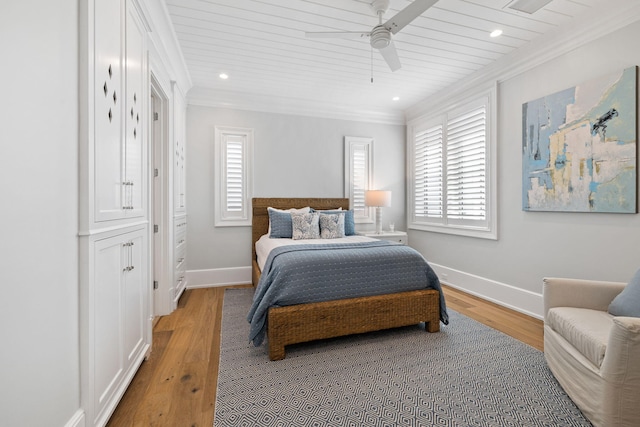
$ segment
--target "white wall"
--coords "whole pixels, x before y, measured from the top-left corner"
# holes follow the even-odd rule
[[[0,107],[0,137],[2,141],[2,166],[0,170],[0,182],[2,198],[1,221],[2,295],[0,302],[0,426],[63,426],[72,420],[79,408],[78,313],[78,248],[77,243],[78,213],[78,39],[78,0],[25,0],[21,1],[3,1],[0,7],[0,50],[1,54],[0,79],[3,83]]]
[[[251,266],[251,227],[214,227],[214,130],[216,125],[254,128],[254,197],[344,197],[344,136],[374,137],[374,187],[392,190],[392,207],[383,209],[383,224],[386,229],[389,222],[394,221],[397,229],[404,229],[405,185],[404,179],[405,161],[405,126],[339,120],[270,113],[235,110],[190,105],[187,114],[187,193],[188,219],[188,270],[202,270]],[[375,224],[369,224],[366,229],[375,229]]]
[[[522,211],[522,104],[614,71],[640,64],[640,53],[636,42],[640,37],[640,23],[637,22],[541,65],[500,82],[498,93],[498,171],[499,241],[493,241],[417,231],[410,231],[410,243],[423,253],[430,262],[438,267],[437,271],[448,276],[444,281],[497,301],[537,315],[542,315],[541,294],[543,276],[555,276],[610,280],[627,282],[640,266],[640,253],[637,248],[640,237],[640,214],[548,213]]]

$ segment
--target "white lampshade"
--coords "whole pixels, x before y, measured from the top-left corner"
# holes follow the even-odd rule
[[[375,190],[371,190],[369,191],[365,191],[365,205],[375,207],[387,207],[391,206],[391,191]]]

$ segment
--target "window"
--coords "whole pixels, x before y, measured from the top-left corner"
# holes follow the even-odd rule
[[[415,229],[496,239],[495,178],[494,143],[492,138],[494,126],[492,121],[495,115],[492,110],[495,88],[487,94],[446,109],[440,114],[416,119],[408,124],[410,177],[409,190],[409,227]]]
[[[356,223],[373,223],[373,213],[370,207],[365,206],[364,199],[365,191],[370,190],[373,173],[372,169],[373,155],[373,138],[357,137],[345,136],[345,197],[350,198],[350,205],[354,212],[354,219]]]
[[[215,197],[216,211],[215,226],[244,226],[251,225],[251,215],[252,179],[251,175],[252,163],[253,129],[222,127],[216,126],[215,131],[215,154],[217,159],[216,190]]]

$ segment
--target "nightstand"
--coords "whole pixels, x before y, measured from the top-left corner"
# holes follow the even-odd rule
[[[406,232],[402,231],[385,231],[383,230],[381,234],[377,234],[376,231],[360,233],[365,236],[383,240],[387,240],[400,243],[406,245],[408,244],[408,236]]]

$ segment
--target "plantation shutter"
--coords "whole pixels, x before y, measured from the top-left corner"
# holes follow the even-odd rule
[[[225,209],[227,213],[233,213],[242,212],[245,198],[244,171],[244,145],[242,137],[235,135],[229,135],[226,144],[226,169],[225,174],[226,186],[226,190],[224,199]]]
[[[352,153],[353,157],[352,171],[353,171],[352,181],[353,185],[353,198],[352,200],[354,213],[360,216],[365,214],[366,207],[364,201],[364,196],[365,192],[368,188],[368,164],[367,147],[363,146],[355,146]]]
[[[423,131],[416,132],[414,151],[415,155],[414,186],[414,216],[416,220],[425,220],[429,218],[443,218],[443,125],[438,125]]]
[[[408,150],[410,166],[408,189],[409,228],[420,230],[491,239],[497,239],[495,139],[494,141],[495,113],[493,106],[497,90],[493,87],[485,93],[473,99],[457,101],[449,107],[441,107],[431,116],[422,116],[408,122],[409,135]]]
[[[353,211],[355,223],[369,223],[373,221],[372,213],[372,209],[365,205],[365,192],[371,188],[373,169],[373,138],[367,137],[345,136],[345,155],[344,159],[345,165],[345,197],[349,197],[350,207]]]
[[[466,113],[450,118],[447,123],[446,186],[446,213],[449,221],[484,221],[486,217],[486,107],[482,106]]]
[[[215,226],[244,226],[251,225],[251,201],[252,181],[251,164],[253,137],[253,130],[248,128],[240,128],[221,126],[216,126],[215,131],[216,173],[215,212]]]

